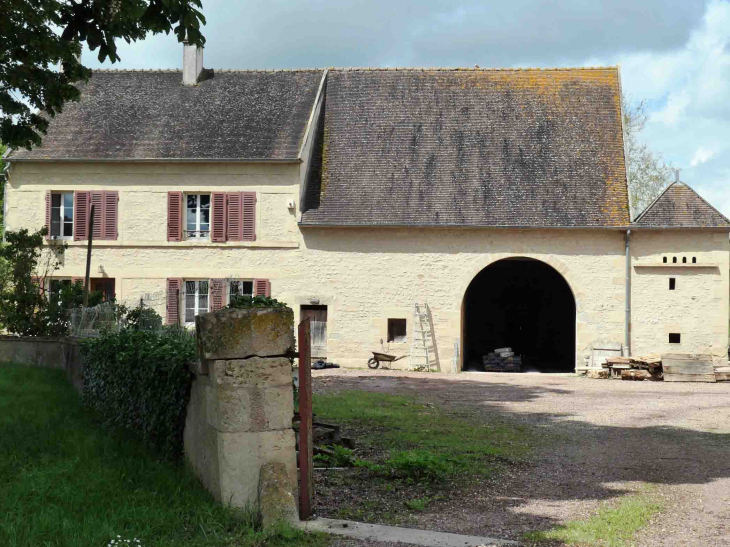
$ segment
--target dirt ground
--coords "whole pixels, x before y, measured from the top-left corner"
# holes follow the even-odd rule
[[[507,467],[495,477],[459,490],[456,494],[432,504],[405,525],[410,527],[518,540],[523,533],[590,516],[604,500],[612,500],[649,487],[664,508],[638,536],[635,547],[730,547],[730,383],[705,384],[695,383],[631,382],[612,380],[593,380],[566,375],[465,373],[458,375],[339,369],[314,372],[314,391],[320,393],[349,389],[416,396],[464,416],[525,425],[537,436],[537,446],[524,463]],[[352,540],[337,540],[337,545],[356,545]]]

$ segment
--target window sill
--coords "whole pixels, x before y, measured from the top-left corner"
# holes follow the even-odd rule
[[[299,242],[293,241],[286,241],[266,240],[241,242],[237,241],[221,242],[200,241],[160,242],[125,240],[99,240],[93,242],[93,247],[146,247],[163,248],[167,247],[176,248],[191,248],[195,247],[204,248],[278,248],[295,249],[300,247]],[[85,248],[88,244],[88,240],[75,241],[71,240],[64,240],[69,247],[79,246]]]

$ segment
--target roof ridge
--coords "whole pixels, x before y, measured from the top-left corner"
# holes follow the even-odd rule
[[[541,72],[570,71],[577,71],[582,70],[591,71],[617,69],[617,65],[607,66],[573,67],[520,67],[516,68],[502,67],[340,67],[306,68],[260,69],[247,69],[213,68],[216,73],[265,73],[288,72],[320,72],[324,70],[351,72],[386,71],[421,72],[428,71],[459,72],[463,71],[482,72],[490,71],[501,72],[528,72],[532,71]],[[181,73],[182,69],[165,69],[161,68],[151,69],[128,69],[98,68],[92,70],[93,72],[116,73]]]
[[[267,73],[290,72],[321,72],[325,70],[324,68],[298,68],[296,69],[208,69],[216,72],[217,73]],[[100,72],[107,73],[181,73],[182,69],[123,69],[101,68],[99,69],[92,69],[92,72],[96,73]]]
[[[464,71],[510,71],[515,72],[526,71],[571,71],[582,70],[591,71],[617,69],[619,65],[609,65],[607,66],[573,67],[518,67],[514,68],[504,67],[404,67],[329,67],[329,70],[340,71],[407,71],[449,71],[453,72]]]

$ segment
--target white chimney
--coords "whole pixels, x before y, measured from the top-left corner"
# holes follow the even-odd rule
[[[186,42],[184,43],[183,64],[183,85],[192,86],[197,84],[200,78],[203,67],[203,48],[192,45],[190,45]]]

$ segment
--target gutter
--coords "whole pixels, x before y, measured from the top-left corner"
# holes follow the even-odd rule
[[[626,255],[625,292],[625,301],[626,305],[625,312],[625,345],[628,357],[631,357],[631,336],[630,332],[631,322],[631,260],[630,249],[631,229],[626,231],[625,249]]]
[[[297,227],[306,229],[311,228],[337,228],[341,229],[352,228],[371,228],[376,229],[381,228],[431,228],[438,229],[449,228],[472,229],[503,229],[526,230],[580,230],[613,231],[639,230],[648,231],[664,230],[683,231],[697,231],[730,232],[730,227],[674,227],[670,226],[664,227],[613,226],[536,226],[514,225],[485,225],[475,224],[471,225],[459,224],[355,224],[333,223],[305,223],[299,222]]]
[[[115,158],[104,159],[96,158],[16,158],[11,161],[17,162],[30,163],[267,163],[284,164],[301,163],[301,158],[283,158],[279,159],[263,158],[123,158],[119,159]]]

